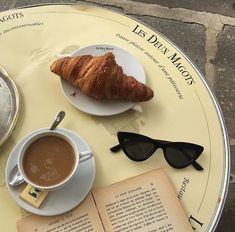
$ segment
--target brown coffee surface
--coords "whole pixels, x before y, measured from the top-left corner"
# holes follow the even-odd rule
[[[31,181],[38,185],[43,186],[51,186],[59,183],[68,177],[72,171],[74,167],[75,163],[75,154],[71,144],[64,139],[56,136],[46,136],[36,140],[30,144],[25,153],[23,161],[23,168],[26,175]]]

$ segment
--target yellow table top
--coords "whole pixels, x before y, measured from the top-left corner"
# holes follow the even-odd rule
[[[224,203],[228,185],[229,167],[229,157],[228,140],[220,109],[207,83],[200,73],[185,55],[163,35],[138,22],[123,15],[95,7],[80,5],[53,5],[13,10],[0,13],[0,63],[10,73],[17,85],[21,96],[21,108],[19,117],[15,130],[1,148],[0,165],[0,207],[1,229],[5,231],[16,231],[15,222],[27,213],[17,205],[8,192],[5,182],[4,171],[8,157],[15,144],[27,134],[39,128],[49,126],[53,117],[62,109],[66,111],[67,115],[61,126],[74,131],[86,140],[94,152],[96,163],[96,176],[94,187],[105,186],[136,175],[159,167],[163,167],[172,181],[190,221],[197,231],[210,231],[214,229]],[[142,63],[146,74],[147,84],[154,90],[155,95],[152,100],[140,104],[144,112],[139,112],[132,110],[113,116],[103,117],[93,116],[80,111],[71,105],[64,96],[61,90],[59,78],[55,78],[49,68],[57,55],[71,53],[80,48],[92,44],[111,44],[126,49]],[[145,162],[139,163],[131,162],[123,155],[112,156],[108,148],[116,143],[116,134],[118,130],[131,131],[144,134],[154,138],[175,141],[186,141],[202,145],[205,149],[198,161],[204,168],[204,172],[199,172],[190,167],[179,171],[168,166],[162,155],[155,155]]]

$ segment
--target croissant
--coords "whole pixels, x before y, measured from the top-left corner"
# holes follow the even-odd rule
[[[61,58],[55,61],[50,67],[51,71],[80,89],[83,93],[98,100],[104,99],[115,100],[125,100],[134,102],[145,101],[149,100],[153,97],[154,93],[150,88],[143,84],[137,81],[134,77],[125,75],[121,66],[116,63],[114,53],[109,52],[101,56],[94,57],[90,55],[77,56],[73,57],[67,57]]]

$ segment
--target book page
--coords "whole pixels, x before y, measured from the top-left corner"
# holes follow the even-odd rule
[[[26,216],[28,217],[23,218],[17,222],[17,231],[20,232],[34,232],[32,231],[41,232],[96,232],[94,231],[104,232],[104,230],[97,211],[91,194],[89,194],[87,198],[77,207],[67,213],[57,216],[46,217],[34,215]]]
[[[106,231],[119,232],[159,232],[174,231],[181,232],[188,231],[193,231],[173,188],[167,176],[161,168],[153,171],[143,174],[137,176],[103,188],[96,189],[93,193],[94,198],[104,226]]]

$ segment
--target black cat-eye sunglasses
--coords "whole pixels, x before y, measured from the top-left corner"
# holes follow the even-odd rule
[[[187,167],[187,166],[191,165],[197,170],[201,171],[203,168],[200,164],[195,161],[200,156],[204,149],[202,146],[196,144],[184,142],[173,142],[153,139],[143,135],[134,133],[126,132],[118,132],[117,135],[119,144],[109,149],[113,152],[116,152],[122,149],[127,156],[129,158],[134,161],[139,161],[137,162],[143,161],[147,159],[160,147],[163,151],[164,156],[168,164],[173,167],[178,169]]]

